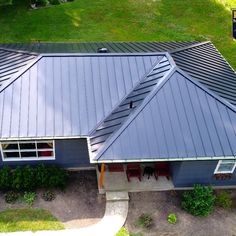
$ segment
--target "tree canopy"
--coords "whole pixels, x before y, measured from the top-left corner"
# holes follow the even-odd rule
[[[0,6],[5,5],[7,5],[12,4],[12,0],[0,0]]]

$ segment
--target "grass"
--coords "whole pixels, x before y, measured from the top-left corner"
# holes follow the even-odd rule
[[[64,228],[63,224],[56,219],[49,211],[43,209],[35,208],[28,208],[26,209],[8,209],[1,212],[0,213],[0,232],[6,232],[27,231],[49,230],[57,230],[64,229]]]
[[[194,40],[211,40],[236,69],[236,43],[231,36],[231,13],[230,8],[236,5],[236,0],[187,0],[183,1],[163,0],[87,0],[85,1],[79,0],[39,10],[28,10],[27,4],[28,0],[15,0],[15,4],[11,6],[0,7],[0,42],[24,42],[47,41],[171,41]]]

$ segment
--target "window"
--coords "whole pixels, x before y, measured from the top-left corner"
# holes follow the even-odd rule
[[[236,160],[220,160],[217,165],[215,170],[214,174],[227,173],[233,173],[235,169],[236,165]]]
[[[55,159],[55,154],[54,141],[5,141],[0,143],[1,150],[2,156],[3,161],[11,161],[30,160],[51,160]]]

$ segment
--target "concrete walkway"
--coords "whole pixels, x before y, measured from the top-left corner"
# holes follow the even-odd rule
[[[59,236],[94,236],[98,235],[105,236],[114,236],[124,224],[127,217],[128,211],[128,204],[129,198],[127,192],[107,192],[106,195],[107,202],[106,203],[106,207],[105,214],[101,221],[96,224],[86,227],[78,229],[69,229],[57,231],[39,231],[34,233],[29,231],[25,232],[5,233],[1,233],[0,236],[5,236],[3,235],[12,236],[50,236],[54,235]]]

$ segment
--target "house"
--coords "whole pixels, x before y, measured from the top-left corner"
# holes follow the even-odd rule
[[[65,43],[0,44],[0,144],[1,152],[0,165],[19,165],[43,163],[56,164],[66,168],[90,168],[99,167],[98,176],[102,187],[104,172],[115,171],[125,173],[127,165],[140,163],[143,167],[163,163],[170,169],[171,182],[175,188],[191,187],[196,183],[219,186],[236,186],[236,106],[236,75],[234,71],[211,42],[129,42],[123,43]]]

